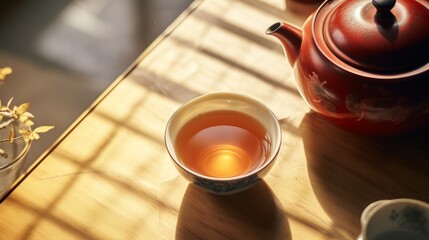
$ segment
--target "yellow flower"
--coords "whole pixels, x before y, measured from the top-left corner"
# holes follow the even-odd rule
[[[12,73],[12,69],[9,67],[3,67],[5,68],[0,68],[0,80],[3,81],[6,77],[8,75]]]
[[[4,106],[0,99],[0,130],[5,130],[9,131],[9,139],[0,139],[0,142],[8,142],[13,143],[17,139],[21,138],[28,142],[32,140],[35,140],[40,138],[39,134],[51,130],[55,126],[41,126],[36,128],[32,131],[33,121],[34,115],[27,111],[31,108],[29,103],[24,103],[18,106],[13,106],[13,108],[11,104],[13,99],[12,97]],[[9,67],[0,68],[0,83],[5,80],[6,76],[12,73],[12,69]],[[7,158],[8,154],[4,150],[0,148],[0,157]],[[19,127],[19,135],[16,137],[15,126]]]

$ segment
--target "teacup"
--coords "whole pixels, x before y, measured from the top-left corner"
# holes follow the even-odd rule
[[[392,200],[380,200],[369,205],[362,213],[361,220],[362,230],[358,240],[429,240],[429,204],[424,202],[412,199],[394,199]]]
[[[266,106],[257,100],[241,94],[231,93],[209,93],[196,98],[182,105],[171,117],[167,124],[165,132],[165,142],[167,150],[175,166],[184,177],[198,186],[209,192],[217,194],[230,194],[244,190],[250,187],[265,176],[272,167],[281,146],[281,131],[279,123],[273,112]]]

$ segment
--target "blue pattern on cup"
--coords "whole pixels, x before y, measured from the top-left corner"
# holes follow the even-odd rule
[[[392,221],[397,223],[400,228],[420,233],[426,236],[428,236],[428,232],[426,232],[427,226],[429,222],[424,210],[417,206],[408,206],[399,211],[395,209],[391,211],[390,218]]]

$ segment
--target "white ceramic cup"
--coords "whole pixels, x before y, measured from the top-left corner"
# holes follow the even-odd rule
[[[380,200],[369,205],[363,212],[361,218],[361,224],[362,230],[358,240],[429,240],[429,204],[424,202],[412,199],[395,199],[391,200]]]
[[[176,110],[166,125],[165,140],[166,147],[177,169],[184,177],[198,186],[209,192],[222,195],[235,193],[246,189],[252,186],[269,172],[275,161],[281,145],[281,130],[280,125],[275,115],[267,106],[253,98],[241,94],[233,93],[209,93],[196,98],[186,103]],[[263,164],[251,171],[243,173],[233,177],[212,177],[196,171],[190,168],[179,156],[176,151],[176,140],[179,130],[191,120],[197,116],[206,113],[219,110],[230,110],[246,114],[261,123],[266,130],[269,136],[270,142],[266,159]]]

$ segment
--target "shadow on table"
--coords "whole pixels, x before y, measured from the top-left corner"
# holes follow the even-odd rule
[[[365,207],[376,200],[398,198],[414,198],[429,202],[429,192],[427,186],[429,179],[429,130],[423,130],[418,133],[385,137],[365,136],[354,134],[335,127],[314,113],[309,113],[304,118],[300,126],[308,167],[309,177],[316,196],[321,205],[332,220],[334,224],[333,228],[346,231],[347,235],[358,235],[360,230],[360,216]]]
[[[310,14],[317,10],[318,7],[322,4],[323,0],[305,0],[307,1],[299,0],[284,0],[284,9],[279,8],[275,7],[264,1],[245,0],[241,0],[241,2],[248,5],[265,12],[273,16],[280,21],[286,21],[297,26],[301,26]]]
[[[294,14],[302,17],[306,17],[310,16],[313,12],[315,12],[324,1],[322,0],[285,0],[286,10],[287,14]]]
[[[274,194],[264,181],[261,181],[251,188],[242,192],[231,195],[221,196],[208,193],[192,184],[189,184],[181,204],[176,230],[176,240],[203,239],[278,239],[286,240],[292,239],[289,224],[287,218],[283,214]]]

